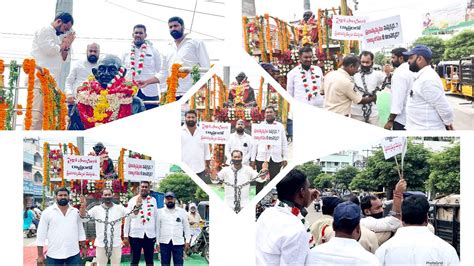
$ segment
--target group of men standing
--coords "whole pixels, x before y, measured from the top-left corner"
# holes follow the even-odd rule
[[[183,19],[179,17],[171,17],[168,21],[169,32],[173,39],[163,51],[156,48],[147,38],[146,25],[138,24],[133,27],[132,40],[130,51],[123,54],[121,64],[127,68],[127,79],[136,81],[139,86],[138,97],[144,101],[147,110],[158,106],[160,97],[166,90],[165,84],[174,63],[179,63],[183,66],[189,68],[197,65],[203,69],[210,69],[210,61],[204,41],[192,37],[189,33],[184,32],[185,28]],[[35,59],[38,66],[48,68],[58,84],[62,84],[61,79],[65,71],[65,63],[71,61],[71,48],[76,36],[72,28],[74,21],[73,17],[68,13],[63,12],[56,15],[55,19],[51,24],[40,29],[35,33],[32,45],[31,56]],[[72,68],[67,77],[65,88],[61,88],[66,92],[68,105],[73,105],[75,101],[76,90],[92,73],[92,69],[98,67],[97,63],[100,56],[100,45],[96,43],[87,44],[86,59],[78,61]],[[35,82],[33,109],[32,129],[41,129],[43,105],[42,96],[39,87],[39,82]],[[190,75],[179,80],[179,86],[176,95],[178,99],[191,88],[192,82]],[[158,83],[163,85],[161,91]]]
[[[279,145],[267,145],[255,143],[250,135],[245,132],[245,122],[242,120],[237,120],[235,128],[235,132],[230,135],[229,142],[225,144],[225,153],[227,166],[225,167],[216,175],[210,165],[211,159],[209,144],[202,142],[201,139],[202,130],[197,126],[197,114],[195,110],[188,110],[185,114],[185,122],[182,128],[181,139],[181,147],[182,161],[188,165],[194,173],[195,173],[207,184],[211,183],[211,175],[214,180],[218,177],[224,181],[233,184],[240,185],[256,178],[259,172],[268,171],[269,177],[261,180],[257,180],[256,189],[256,193],[262,190],[266,181],[273,179],[287,163],[288,153],[288,143],[284,126],[276,120],[277,110],[272,106],[267,106],[264,111],[265,113],[265,120],[261,123],[277,126],[281,135]],[[234,195],[234,189],[225,185],[225,197],[226,201],[231,208],[235,208]],[[246,185],[242,191],[240,205],[243,206],[249,201],[249,189],[250,185]]]
[[[267,208],[261,215],[257,221],[256,258],[257,265],[432,265],[459,265],[459,258],[454,247],[434,234],[428,222],[429,203],[425,195],[415,194],[406,195],[407,182],[402,178],[395,187],[392,209],[388,216],[384,217],[382,203],[377,197],[370,195],[363,198],[359,205],[359,199],[354,196],[344,201],[336,197],[329,197],[323,198],[323,216],[307,229],[304,218],[307,213],[306,209],[312,201],[319,197],[319,192],[311,188],[305,173],[293,168],[282,180],[277,186],[278,200],[274,207]]]
[[[287,74],[287,90],[289,94],[299,101],[361,121],[375,125],[383,124],[385,129],[392,130],[453,130],[453,111],[445,95],[441,80],[431,66],[432,54],[431,50],[423,45],[418,45],[409,51],[404,48],[393,49],[391,63],[396,69],[393,74],[386,75],[381,71],[374,70],[374,54],[368,51],[363,51],[360,56],[350,55],[343,58],[341,67],[334,71],[327,72],[325,76],[319,66],[313,64],[313,51],[311,46],[304,46],[299,51],[299,64]],[[389,83],[391,78],[390,90],[391,94],[390,115],[387,121],[380,121],[379,113],[376,104],[377,92],[383,90]]]
[[[172,192],[166,192],[164,201],[165,207],[158,210],[156,199],[150,195],[150,183],[146,181],[141,181],[139,194],[130,199],[127,207],[113,203],[113,191],[108,188],[103,188],[101,204],[87,210],[86,198],[82,197],[79,211],[70,205],[70,191],[64,187],[55,191],[56,202],[44,210],[38,229],[37,239],[38,265],[81,265],[81,257],[87,256],[86,236],[82,222],[94,221],[96,236],[94,243],[96,250],[97,265],[107,265],[108,260],[113,265],[120,265],[122,254],[122,243],[131,248],[130,265],[138,265],[143,250],[146,265],[153,265],[155,245],[157,241],[156,249],[161,253],[161,265],[170,265],[172,258],[174,265],[183,265],[183,254],[189,247],[191,238],[190,221],[195,225],[196,219],[188,219],[188,213],[176,205],[176,195]],[[121,238],[123,218],[125,221],[123,227],[123,242]],[[46,258],[43,248],[47,244]]]

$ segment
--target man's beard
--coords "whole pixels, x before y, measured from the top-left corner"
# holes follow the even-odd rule
[[[409,70],[413,72],[418,72],[420,71],[420,67],[416,64],[416,62],[411,63],[413,64],[409,64]]]
[[[240,134],[242,134],[244,132],[244,128],[236,128],[236,132]]]
[[[402,64],[397,60],[398,61],[393,61],[391,62],[393,67],[397,68],[398,67]]]
[[[370,216],[376,219],[380,219],[383,218],[383,212],[381,212],[379,213],[367,215]]]
[[[311,63],[307,65],[302,63],[301,64],[302,68],[307,71],[308,70],[310,69],[311,65]]]
[[[196,122],[194,121],[185,121],[185,122],[188,127],[194,127],[196,124]]]
[[[141,47],[141,45],[145,43],[145,40],[137,39],[139,40],[135,40],[134,43],[136,47]]]
[[[92,63],[90,64],[94,64],[98,61],[98,57],[94,55],[91,55],[87,57],[88,62]]]
[[[266,118],[266,122],[269,123],[273,123],[275,120],[275,118],[273,117],[271,118]]]
[[[361,68],[361,72],[366,73],[370,73],[372,69],[372,65],[368,66],[362,66],[361,64],[360,70]]]

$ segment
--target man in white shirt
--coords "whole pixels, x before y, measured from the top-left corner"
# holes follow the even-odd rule
[[[380,245],[391,237],[392,233],[394,232],[402,226],[400,219],[401,205],[403,194],[406,190],[407,183],[404,179],[400,179],[396,185],[394,192],[394,195],[391,215],[383,217],[383,206],[381,200],[373,195],[369,195],[362,198],[361,203],[361,208],[365,217],[361,219],[361,225],[376,233]]]
[[[161,84],[166,84],[166,80],[171,73],[172,64],[179,63],[184,67],[191,68],[196,65],[203,69],[210,69],[210,59],[205,44],[202,40],[194,38],[188,33],[184,34],[184,22],[182,18],[178,17],[171,17],[168,21],[168,25],[170,34],[173,38],[175,40],[169,43],[167,53],[163,57],[163,67],[161,72],[157,75],[145,81],[144,84],[150,84],[159,82]],[[178,80],[179,84],[176,94],[176,100],[179,100],[191,87],[193,85],[191,75],[188,75],[184,78]]]
[[[360,207],[352,202],[348,201],[339,204],[335,209],[333,217],[334,219],[332,226],[335,232],[335,237],[333,237],[326,243],[317,246],[310,251],[305,263],[305,265],[371,265],[375,266],[379,265],[377,258],[371,253],[367,251],[357,242],[361,236],[360,220],[361,218],[361,211]]]
[[[60,188],[55,191],[56,203],[44,210],[41,217],[38,229],[36,242],[38,255],[37,261],[38,265],[67,265],[78,265],[82,264],[79,246],[81,246],[82,252],[82,256],[85,257],[87,249],[85,243],[86,237],[82,222],[78,210],[69,205],[69,191],[65,188]],[[43,252],[43,248],[46,244],[46,239],[48,247],[45,260]]]
[[[188,165],[201,179],[207,183],[211,182],[209,177],[207,175],[210,171],[210,155],[209,144],[201,142],[200,139],[201,135],[200,128],[197,127],[197,113],[193,110],[188,110],[185,114],[185,125],[183,125],[181,133],[181,153],[182,161]]]
[[[309,181],[304,173],[296,169],[292,169],[277,185],[278,199],[274,207],[267,208],[260,216],[256,223],[256,265],[278,265],[282,266],[295,265],[303,265],[310,249],[310,235],[304,225],[304,217],[307,213],[306,209],[311,203],[315,199],[319,196],[319,192],[314,189],[310,189]]]
[[[311,225],[310,230],[316,245],[325,243],[329,240],[331,236],[330,234],[332,230],[333,216],[334,210],[336,206],[343,202],[339,197],[329,196],[327,197],[322,197],[322,216]]]
[[[403,53],[408,51],[404,48],[396,48],[391,51],[392,55],[391,63],[396,69],[393,74],[391,80],[391,100],[390,115],[384,127],[385,129],[392,130],[405,130],[406,118],[406,103],[412,87],[414,79],[414,74],[409,69],[408,60],[408,56],[403,54]]]
[[[124,227],[124,241],[125,245],[130,245],[131,249],[131,265],[138,265],[141,258],[141,252],[143,248],[146,265],[153,265],[153,258],[154,250],[157,234],[156,222],[157,216],[157,204],[155,198],[149,195],[151,183],[147,181],[141,181],[140,186],[140,194],[131,198],[128,203],[128,208],[133,209],[140,200],[136,198],[142,197],[142,206],[137,216],[127,218]]]
[[[287,165],[288,148],[288,144],[286,136],[286,132],[284,126],[279,122],[275,121],[276,117],[276,109],[272,106],[267,106],[265,109],[265,121],[262,123],[266,124],[277,125],[280,131],[280,138],[281,142],[277,145],[256,144],[251,159],[251,166],[259,172],[263,169],[263,164],[268,164],[267,168],[268,168],[271,180],[279,173],[281,169]],[[264,186],[264,183],[256,183],[256,193],[258,194]]]
[[[104,188],[102,192],[102,204],[97,206],[92,207],[89,211],[86,211],[86,198],[81,196],[80,217],[86,220],[93,219],[95,222],[96,237],[93,244],[96,246],[96,250],[97,266],[106,266],[109,260],[108,251],[110,254],[110,265],[120,265],[122,250],[122,242],[121,238],[122,230],[122,218],[126,216],[132,210],[121,205],[114,204],[112,201],[113,197],[113,191],[109,188]],[[137,196],[136,206],[140,206],[142,203],[142,198]],[[115,221],[113,226],[114,230],[113,237],[111,230],[112,225],[108,223]],[[137,215],[139,210],[137,207],[133,214]]]
[[[410,56],[408,61],[410,71],[415,72],[415,79],[407,101],[406,112],[407,117],[406,130],[453,130],[453,111],[446,97],[441,80],[437,73],[431,67],[432,52],[429,48],[423,45],[417,45],[410,51],[403,54]]]
[[[159,99],[160,91],[157,84],[144,84],[144,81],[148,80],[161,71],[162,62],[160,53],[154,48],[152,43],[146,40],[147,34],[145,25],[139,24],[134,26],[132,36],[133,40],[130,52],[123,54],[122,61],[127,69],[127,79],[137,81],[140,87],[137,96],[144,101],[153,101],[157,102]],[[147,110],[157,107],[158,103],[144,103]]]
[[[157,233],[159,241],[159,248],[161,255],[161,261],[162,265],[170,265],[172,256],[173,259],[173,265],[178,266],[183,266],[183,255],[189,248],[189,241],[191,238],[191,232],[187,214],[185,210],[176,206],[176,198],[174,192],[167,192],[165,195],[165,202],[166,208],[163,208],[158,211],[157,224]]]
[[[68,13],[58,13],[51,24],[36,31],[34,35],[32,44],[31,55],[36,61],[36,66],[43,68],[48,68],[53,78],[59,82],[61,75],[61,71],[63,63],[70,60],[70,48],[75,38],[75,33],[72,31],[64,37],[60,36],[71,30],[74,23],[73,17]],[[32,113],[32,130],[42,130],[43,110],[43,100],[42,93],[40,88],[39,79],[36,78],[33,101],[33,110],[37,110]]]
[[[211,177],[219,182],[225,182],[224,185],[225,201],[229,207],[233,209],[237,214],[249,202],[250,186],[251,181],[264,182],[267,180],[260,176],[254,169],[247,165],[243,165],[242,160],[243,153],[239,150],[234,150],[231,154],[231,166],[224,167],[216,176]],[[263,168],[264,173],[267,169]],[[239,186],[243,187],[235,189]],[[231,186],[225,183],[231,184]]]
[[[373,94],[382,87],[384,81],[386,76],[382,71],[377,71],[373,69],[374,54],[368,51],[363,51],[360,56],[360,70],[354,76],[355,87],[360,94],[364,96]],[[379,125],[379,115],[378,111],[377,106],[374,101],[369,103],[363,104],[352,103],[351,110],[351,118],[374,125]]]
[[[299,58],[300,64],[291,70],[287,75],[287,92],[298,101],[322,108],[324,103],[324,97],[320,94],[323,81],[323,73],[320,67],[312,65],[313,57],[313,52],[311,46],[304,46],[299,51]]]
[[[225,152],[227,160],[227,164],[231,164],[231,152],[235,150],[241,151],[243,155],[242,160],[242,165],[249,165],[252,151],[253,145],[252,137],[245,133],[245,123],[241,118],[236,122],[235,131],[232,135],[231,133],[229,141],[225,146]]]
[[[376,251],[376,255],[380,261],[380,265],[460,265],[459,258],[454,247],[431,232],[427,227],[428,219],[429,203],[425,197],[421,195],[413,195],[404,199],[402,205],[402,217],[403,225],[391,239],[386,242]]]
[[[92,43],[87,45],[86,60],[79,60],[71,70],[66,80],[66,84],[65,91],[67,98],[68,104],[74,104],[74,101],[76,93],[76,89],[82,85],[84,81],[86,81],[91,74],[92,76],[92,68],[97,68],[97,62],[99,58],[100,54],[100,46],[96,43]]]

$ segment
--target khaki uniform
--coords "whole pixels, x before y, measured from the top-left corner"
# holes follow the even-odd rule
[[[359,103],[362,99],[362,95],[361,95],[355,91],[355,86],[352,78],[346,71],[341,68],[340,67],[337,71],[333,71],[327,74],[324,80],[323,87],[325,98],[324,105],[324,109],[333,112],[347,116],[349,116],[351,112],[351,103]]]

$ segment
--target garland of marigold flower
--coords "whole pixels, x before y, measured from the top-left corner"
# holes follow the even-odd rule
[[[270,27],[269,16],[268,14],[264,14],[265,26],[265,36],[267,47],[268,47],[269,59],[270,63],[273,59],[273,47],[271,37],[271,31]]]
[[[23,63],[23,68],[24,72],[28,75],[27,92],[27,99],[26,112],[24,120],[25,130],[30,130],[32,123],[32,110],[33,106],[34,90],[35,73],[36,67],[36,63],[34,59],[25,59]]]
[[[212,95],[213,107],[214,113],[216,109],[216,96],[217,84],[217,80],[215,74],[213,77],[213,90]]]
[[[49,180],[49,168],[50,170],[49,161],[49,144],[48,142],[44,142],[43,145],[43,186],[45,186],[48,184]]]
[[[219,89],[219,108],[222,109],[223,107],[224,102],[225,102],[227,97],[226,94],[226,89],[224,84],[222,80],[219,76],[216,75],[218,83]]]
[[[242,18],[243,31],[244,47],[247,53],[251,52],[250,51],[249,43],[248,39],[247,24],[247,18],[248,17],[244,16]]]
[[[284,51],[282,49],[282,42],[281,27],[280,22],[278,18],[274,18],[274,21],[275,19],[277,29],[276,30],[278,41],[278,48],[280,51],[280,52]]]
[[[42,92],[43,98],[43,119],[42,126],[43,130],[46,130],[50,128],[49,121],[50,106],[49,99],[48,86],[46,76],[47,75],[49,74],[49,70],[45,68],[43,68],[43,74],[40,72],[37,73],[37,77],[39,78],[40,82],[40,87]]]
[[[205,106],[205,121],[209,122],[210,120],[211,115],[210,110],[210,94],[211,87],[210,80],[207,82],[209,83],[207,87],[206,86],[205,97],[205,101],[206,99]]]
[[[190,99],[190,103],[189,106],[190,104],[190,109],[194,110],[196,109],[195,106],[195,97],[193,94]]]
[[[121,148],[119,157],[118,170],[119,179],[121,180],[122,185],[124,185],[124,158],[126,149],[125,148]]]
[[[3,98],[0,102],[0,130],[4,130],[5,128],[6,116],[8,105],[6,102],[1,102],[5,100]],[[1,58],[0,60],[0,89],[1,91],[4,87],[4,77],[3,75],[5,67],[4,64],[4,62]]]
[[[60,111],[59,126],[59,130],[66,130],[66,119],[68,114],[67,110],[68,112],[66,101],[66,94],[61,91],[59,91],[60,97]]]
[[[172,65],[171,75],[167,78],[166,82],[168,87],[168,90],[164,100],[164,103],[168,104],[176,101],[176,93],[178,86],[178,79],[181,78],[185,78],[188,74],[189,73],[179,71],[182,65],[177,63],[176,63]]]
[[[4,88],[4,77],[3,72],[4,74],[5,67],[3,59],[0,59],[0,89],[3,88]]]
[[[49,74],[46,76],[48,87],[48,92],[50,108],[50,122],[49,122],[51,131],[52,130],[57,130],[58,128],[59,123],[60,107],[60,97],[58,97],[56,87],[57,89],[57,84],[53,77]]]
[[[318,52],[321,53],[322,53],[322,41],[323,43],[322,35],[321,18],[322,14],[322,10],[320,9],[318,9],[317,29],[318,35]]]
[[[263,34],[263,20],[262,23],[259,16],[256,16],[256,25],[258,29],[259,33],[258,32],[259,43],[261,54],[261,58],[262,62],[267,62],[265,46]]]
[[[65,186],[64,175],[64,160],[62,156],[60,159],[60,164],[61,168],[60,173],[61,183],[61,187],[64,187]]]
[[[261,77],[260,80],[260,84],[257,98],[257,102],[259,113],[262,109],[263,92],[264,77]]]

